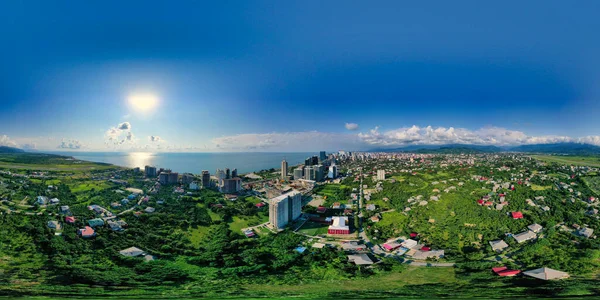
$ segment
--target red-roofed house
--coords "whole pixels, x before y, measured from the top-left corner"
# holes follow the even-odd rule
[[[95,231],[89,226],[84,227],[86,228],[80,229],[79,228],[78,233],[81,237],[85,238],[89,238],[95,236]]]
[[[420,249],[423,251],[429,251],[432,249],[430,247],[424,246]]]
[[[484,206],[489,206],[493,205],[493,202],[489,201],[486,201],[484,204]]]
[[[484,200],[480,199],[478,201],[477,199],[477,203],[480,205],[482,205],[486,202]]]
[[[65,222],[72,224],[75,223],[76,220],[75,217],[71,216],[66,216],[65,218]]]
[[[507,277],[515,276],[522,272],[519,270],[510,270],[505,266],[501,266],[503,267],[498,267],[492,268],[492,271],[495,273],[500,276]]]
[[[327,209],[327,208],[323,206],[319,206],[317,209],[317,213],[325,213]]]
[[[412,232],[411,234],[410,232],[410,237],[413,238],[417,237],[418,235],[418,233]]]
[[[258,208],[261,208],[265,206],[266,204],[264,202],[260,202],[254,205]]]
[[[518,211],[519,212],[512,212],[511,214],[513,219],[522,219],[523,217],[523,216],[522,212]]]

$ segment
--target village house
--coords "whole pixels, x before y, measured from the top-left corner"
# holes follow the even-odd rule
[[[332,218],[332,223],[333,224],[328,227],[328,234],[349,234],[350,230],[348,225],[348,217],[344,216],[344,217],[335,216],[333,217]]]
[[[65,222],[71,224],[75,223],[76,220],[75,217],[71,216],[66,216],[65,218]]]
[[[580,228],[577,232],[578,235],[581,236],[588,238],[590,238],[593,234],[594,230],[590,228],[584,227],[582,228]]]
[[[531,240],[537,238],[537,235],[533,232],[528,230],[528,231],[523,232],[518,234],[513,235],[513,238],[519,243],[520,243]]]
[[[545,267],[537,269],[524,272],[523,271],[523,275],[543,280],[555,280],[567,278],[570,277],[568,273],[552,269]]]
[[[103,220],[99,218],[95,218],[88,221],[89,226],[93,228],[93,227],[104,226],[104,220]]]
[[[79,235],[84,238],[90,238],[95,236],[95,232],[91,227],[87,226],[85,228],[81,229],[78,230],[78,235]]]
[[[356,254],[348,255],[348,261],[353,263],[356,265],[371,265],[374,263],[372,259],[366,254],[364,253],[359,253],[361,254]]]
[[[144,211],[147,213],[153,213],[155,212],[155,208],[151,207],[147,207]]]
[[[509,245],[503,240],[496,240],[494,241],[490,241],[489,243],[492,248],[492,250],[497,252],[501,252],[505,249],[509,247]]]
[[[540,232],[543,228],[542,226],[536,223],[534,224],[532,224],[528,226],[529,230],[535,233],[536,233]]]
[[[54,229],[57,230],[61,230],[62,228],[61,224],[57,221],[49,221],[47,224],[48,228]]]

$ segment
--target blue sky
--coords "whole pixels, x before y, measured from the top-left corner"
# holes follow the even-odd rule
[[[216,3],[132,1],[120,2],[6,1],[0,4],[0,102],[0,144],[45,150],[220,151],[304,151],[369,148],[413,144],[470,143],[499,145],[572,141],[600,144],[600,121],[595,115],[600,109],[600,40],[598,36],[600,3],[596,1],[543,1],[484,3],[480,1],[435,2],[428,5],[395,1],[372,4],[350,1],[226,1]],[[145,111],[130,104],[130,98],[140,95],[157,99],[157,105]]]

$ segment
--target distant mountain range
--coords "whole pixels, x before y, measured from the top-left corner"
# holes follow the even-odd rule
[[[0,153],[21,153],[25,152],[24,150],[17,148],[5,146],[0,146]]]
[[[554,144],[535,144],[510,147],[503,147],[479,145],[456,144],[438,145],[414,145],[398,148],[382,148],[369,150],[369,152],[399,152],[422,153],[424,154],[429,153],[454,154],[463,153],[471,154],[476,153],[489,153],[514,152],[553,154],[582,155],[596,155],[600,154],[600,147],[594,145],[575,143],[556,143]]]

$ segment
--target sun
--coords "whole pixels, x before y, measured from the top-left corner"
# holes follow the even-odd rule
[[[154,110],[158,104],[158,96],[151,94],[131,94],[128,99],[129,104],[136,112],[140,112],[145,113],[150,112]]]

